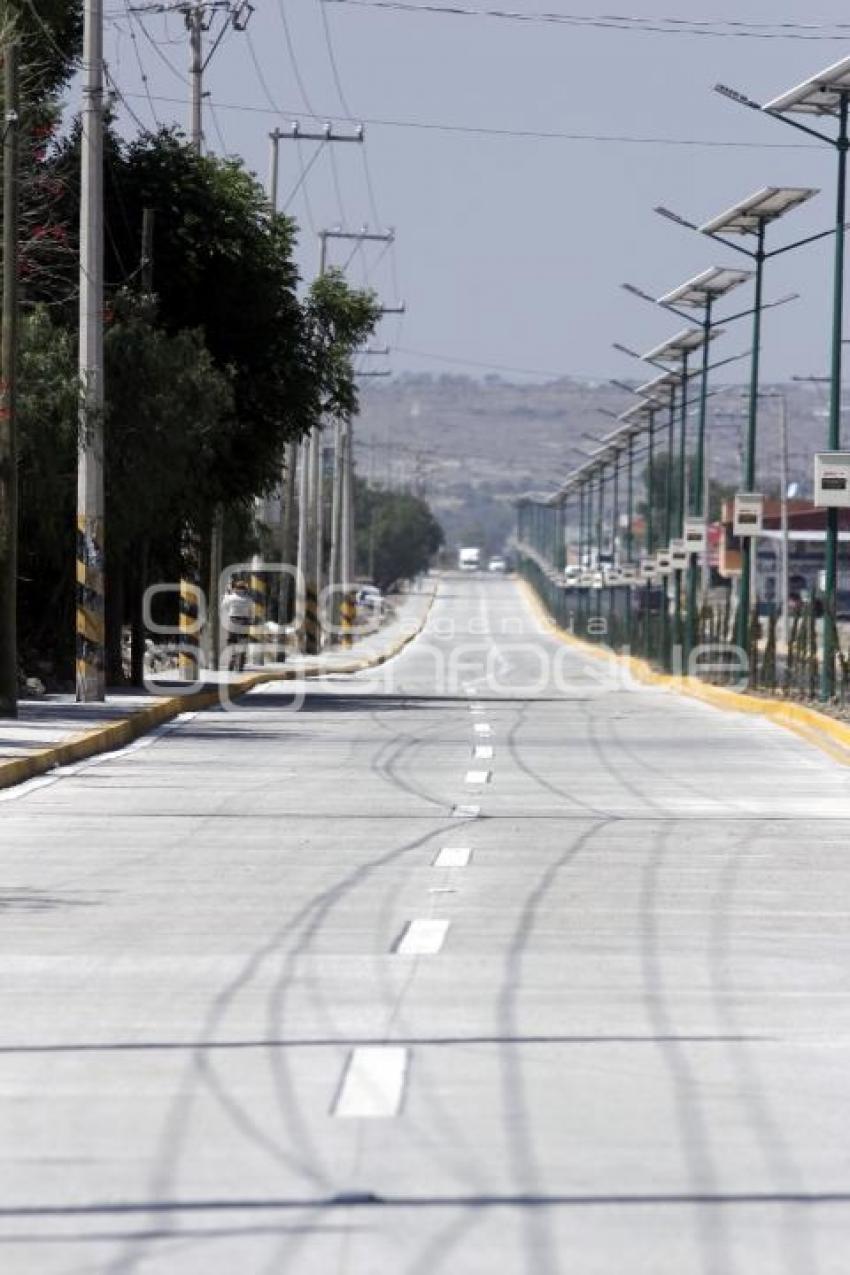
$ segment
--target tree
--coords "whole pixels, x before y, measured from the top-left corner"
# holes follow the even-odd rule
[[[46,309],[40,308],[21,319],[18,389],[18,457],[20,524],[18,565],[20,649],[24,664],[40,674],[49,670],[34,666],[39,657],[58,667],[64,665],[69,676],[73,667],[73,581],[77,437],[78,389],[75,342],[66,330],[52,322]]]
[[[424,499],[407,492],[388,491],[370,486],[357,479],[355,498],[356,522],[356,568],[358,573],[368,575],[384,592],[401,579],[411,579],[425,571],[443,543],[444,538],[442,529]]]
[[[646,495],[638,505],[638,509],[645,517],[651,505],[656,542],[664,534],[667,492],[668,466],[668,456],[666,452],[659,452],[654,456],[652,491],[649,490],[649,468],[644,469],[643,480]],[[712,520],[719,519],[721,503],[735,493],[735,488],[710,478],[709,485],[709,515]],[[689,455],[687,461],[688,510],[696,507],[696,493],[693,482],[696,469],[696,455]],[[671,505],[675,524],[679,493],[679,458],[675,456],[671,476]]]

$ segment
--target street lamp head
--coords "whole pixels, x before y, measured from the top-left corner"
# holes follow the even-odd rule
[[[837,115],[841,108],[842,99],[847,99],[850,94],[850,57],[846,57],[794,88],[766,103],[762,109],[766,112],[777,115],[788,114],[805,114],[818,116]]]
[[[753,272],[749,270],[720,267],[712,267],[658,298],[658,304],[665,306],[683,306],[702,309],[710,302],[726,295],[734,289],[753,277]]]
[[[699,227],[701,232],[708,235],[727,234],[753,234],[758,232],[760,227],[777,220],[815,196],[819,191],[813,188],[781,187],[764,187],[739,202]]]
[[[641,356],[645,362],[669,362],[676,363],[681,362],[692,353],[699,349],[708,341],[712,341],[723,333],[723,329],[715,328],[706,334],[700,329],[685,329],[663,343]]]

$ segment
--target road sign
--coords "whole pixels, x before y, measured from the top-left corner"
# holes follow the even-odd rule
[[[762,532],[764,503],[764,495],[757,493],[737,493],[734,500],[734,510],[733,533],[736,537],[749,537],[758,535]]]
[[[850,452],[828,452],[815,455],[814,502],[818,507],[845,508],[850,507]]]
[[[698,518],[689,518],[685,520],[684,537],[688,553],[704,553],[706,548],[707,532],[705,521]]]

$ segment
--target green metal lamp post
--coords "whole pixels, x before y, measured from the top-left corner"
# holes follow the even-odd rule
[[[656,208],[657,212],[678,224],[701,233],[749,258],[754,264],[755,289],[750,377],[750,399],[747,440],[742,478],[745,490],[752,491],[756,478],[755,468],[758,420],[758,393],[760,364],[762,315],[764,310],[763,289],[765,265],[769,259],[822,239],[834,231],[820,232],[768,252],[765,247],[766,227],[812,198],[818,191],[812,188],[784,187],[764,187],[700,226],[663,207]],[[742,649],[749,651],[749,611],[752,576],[752,541],[748,538],[744,543],[737,623],[737,642]],[[730,234],[754,239],[756,245],[752,248],[730,239]]]
[[[797,87],[764,105],[763,111],[801,131],[833,146],[838,156],[831,340],[830,357],[830,399],[828,437],[828,451],[838,451],[841,445],[841,412],[846,218],[847,208],[847,160],[850,147],[850,58],[845,58]],[[827,609],[834,617],[838,576],[838,508],[830,507],[827,511],[827,532],[825,568]],[[821,698],[827,700],[834,694],[836,653],[834,630],[827,618],[824,628],[824,656],[821,669]],[[801,114],[817,118],[832,117],[837,119],[837,134],[833,137],[789,117]],[[744,98],[746,106],[757,105]]]

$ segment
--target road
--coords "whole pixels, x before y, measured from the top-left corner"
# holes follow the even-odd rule
[[[15,791],[0,803],[3,1009],[0,1021],[0,1265],[6,1275],[444,1275],[845,1275],[850,1241],[850,770],[779,727],[620,680],[606,663],[546,636],[513,580],[445,577],[423,636],[381,670],[311,684],[300,712],[289,711],[287,686],[260,688],[230,710],[195,715],[128,750]]]

